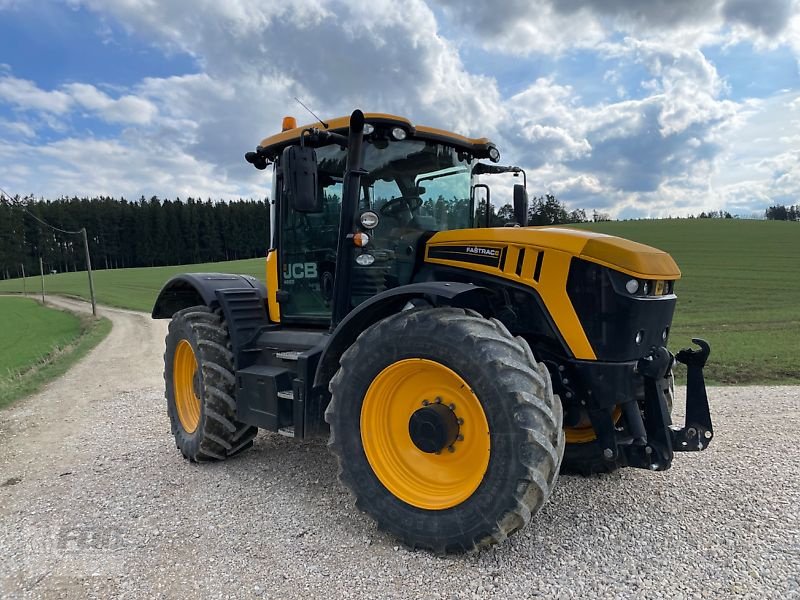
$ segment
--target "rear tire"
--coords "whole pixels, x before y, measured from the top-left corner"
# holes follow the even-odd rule
[[[451,308],[408,310],[385,319],[366,329],[340,359],[341,367],[330,383],[332,399],[325,416],[331,428],[329,447],[340,463],[339,479],[354,493],[357,506],[375,519],[379,527],[400,539],[406,546],[425,548],[439,553],[467,551],[497,543],[522,528],[549,498],[557,479],[564,446],[561,403],[553,392],[547,367],[535,361],[526,341],[513,337],[499,321],[485,319],[477,313]],[[429,402],[447,417],[449,408],[458,419],[458,440],[438,451],[424,450],[412,437],[409,410],[420,412]],[[385,428],[380,427],[382,413],[389,415]],[[453,466],[460,455],[467,459],[457,467]]]
[[[235,418],[235,376],[228,329],[219,312],[212,312],[207,306],[193,306],[174,313],[169,326],[164,357],[165,396],[173,434],[178,448],[185,458],[195,462],[222,460],[239,453],[252,446],[258,428],[239,423]]]

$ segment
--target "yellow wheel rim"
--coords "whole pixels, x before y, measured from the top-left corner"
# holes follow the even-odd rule
[[[178,418],[184,430],[191,435],[197,428],[200,420],[200,400],[196,391],[197,361],[192,346],[186,339],[179,341],[173,357],[173,387],[175,402]]]
[[[588,443],[596,440],[596,435],[592,426],[588,419],[588,413],[580,424],[575,427],[564,428],[566,443],[573,444],[579,444]],[[622,412],[619,406],[615,406],[612,417],[615,424],[619,421]]]
[[[371,468],[382,484],[396,497],[410,505],[423,509],[442,510],[456,506],[468,499],[480,485],[488,466],[490,453],[490,439],[488,423],[481,403],[464,380],[452,370],[434,361],[423,359],[406,359],[390,365],[380,372],[369,387],[362,405],[360,423],[362,445]],[[414,440],[410,431],[413,416],[426,407],[428,412],[442,413],[445,421],[455,424],[457,436],[452,443],[438,451],[423,451]]]

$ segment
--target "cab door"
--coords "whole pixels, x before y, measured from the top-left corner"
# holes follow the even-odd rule
[[[286,321],[319,325],[328,325],[331,318],[339,220],[341,206],[342,182],[330,180],[321,188],[323,211],[316,213],[307,213],[296,211],[285,202],[281,202],[281,218],[280,286],[281,294],[280,305],[282,322]]]

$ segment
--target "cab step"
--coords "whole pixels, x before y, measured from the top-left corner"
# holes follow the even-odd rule
[[[288,437],[295,437],[295,430],[293,425],[289,425],[291,426],[282,427],[278,429],[277,433],[283,436]]]
[[[282,399],[293,400],[294,400],[294,394],[293,390],[282,390],[277,392],[277,397]]]

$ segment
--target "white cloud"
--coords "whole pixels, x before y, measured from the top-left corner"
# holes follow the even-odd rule
[[[103,119],[109,122],[124,123],[143,125],[152,121],[157,112],[155,106],[147,100],[131,95],[123,96],[117,99],[112,98],[92,85],[81,83],[72,83],[64,86],[64,90],[80,107],[93,112]]]
[[[65,114],[70,108],[72,100],[69,95],[61,91],[46,91],[39,88],[34,82],[6,75],[0,78],[0,100],[24,110],[39,110],[57,114]]]
[[[0,119],[0,132],[4,132],[12,137],[33,138],[36,134],[35,129],[29,124],[23,121],[11,121],[3,119]]]
[[[103,120],[113,123],[147,124],[156,116],[156,109],[150,102],[129,94],[115,99],[92,85],[83,83],[66,84],[57,90],[43,90],[31,81],[17,78],[10,75],[0,76],[0,101],[8,104],[23,112],[39,111],[53,115],[65,115],[77,107],[82,108]]]

